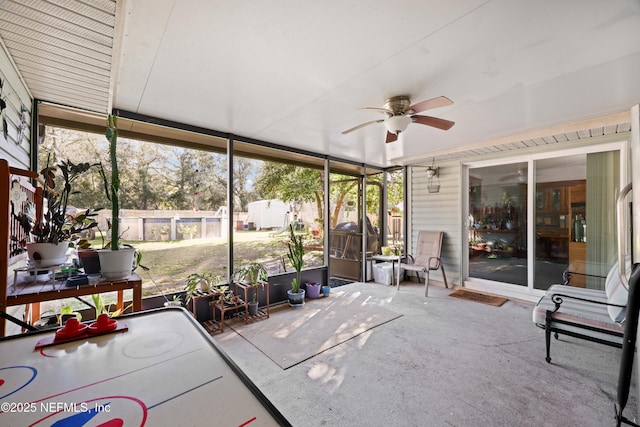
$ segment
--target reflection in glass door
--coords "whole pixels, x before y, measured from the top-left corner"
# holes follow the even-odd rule
[[[526,224],[527,204],[527,163],[516,163],[508,165],[469,168],[469,204],[468,227],[469,262],[469,277],[518,285],[527,286],[527,228]]]
[[[583,226],[586,191],[586,154],[576,155],[535,161],[536,180],[534,213],[535,221],[535,266],[534,289],[546,289],[553,283],[561,283],[564,272],[572,261],[584,262],[585,246],[583,239]],[[575,283],[584,281],[584,277],[580,277]]]
[[[616,258],[615,235],[616,231],[615,216],[616,198],[620,191],[620,150],[581,153],[503,165],[469,168],[469,210],[467,219],[469,264],[469,277],[545,290],[569,277],[568,285],[598,289],[604,289],[604,278]],[[533,167],[534,185],[528,182],[528,167]],[[533,206],[527,207],[527,200],[532,200]],[[528,266],[533,266],[533,272],[529,272]],[[533,241],[528,241],[528,236],[533,236]]]
[[[547,289],[550,285],[562,281],[565,270],[570,271],[570,286],[604,289],[604,277],[615,259],[617,251],[615,244],[615,202],[619,189],[620,182],[619,151],[607,151],[539,160],[535,162],[536,177],[535,212],[535,270],[534,289]]]

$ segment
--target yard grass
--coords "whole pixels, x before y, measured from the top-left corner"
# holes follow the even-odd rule
[[[226,238],[200,239],[173,241],[148,241],[131,243],[142,252],[141,264],[149,269],[148,273],[141,270],[136,270],[143,281],[143,296],[182,290],[189,274],[206,270],[213,270],[215,274],[220,274],[227,278],[226,268],[228,247]],[[287,271],[291,271],[291,267],[286,256],[287,252],[286,246],[283,242],[286,235],[270,237],[270,231],[239,231],[234,233],[234,258],[236,265],[242,264],[242,260],[262,262],[269,274],[275,274]],[[305,267],[322,265],[322,252],[314,251],[307,254]],[[150,277],[155,281],[155,286]]]

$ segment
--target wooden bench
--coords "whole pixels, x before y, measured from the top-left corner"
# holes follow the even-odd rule
[[[565,275],[565,284],[552,285],[540,299],[533,310],[533,321],[536,326],[545,329],[546,353],[546,361],[550,364],[550,349],[551,333],[557,339],[559,334],[566,335],[620,348],[622,347],[628,294],[618,275],[618,265],[616,264],[609,271],[605,280],[605,290],[600,290],[569,286],[570,280],[570,275]]]

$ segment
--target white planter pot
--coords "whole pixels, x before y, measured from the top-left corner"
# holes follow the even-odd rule
[[[48,267],[62,264],[66,262],[68,258],[66,254],[68,249],[69,242],[65,241],[57,244],[49,243],[27,243],[27,251],[30,262],[34,267]]]
[[[134,266],[134,262],[135,248],[124,248],[116,251],[109,249],[98,250],[101,268],[101,273],[104,278],[111,281],[122,280],[128,279]]]

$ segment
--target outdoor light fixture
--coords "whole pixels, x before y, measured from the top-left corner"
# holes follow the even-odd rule
[[[432,164],[426,168],[426,173],[428,181],[428,193],[438,193],[440,189],[439,172],[439,168],[435,166],[434,160],[432,158]],[[433,178],[437,178],[437,184],[433,184]]]
[[[412,121],[410,117],[402,115],[392,116],[383,121],[387,129],[390,133],[398,135],[400,133],[405,131],[408,126]]]
[[[434,178],[432,177],[438,176],[438,168],[432,168],[430,165],[426,170],[427,178],[430,180]]]

